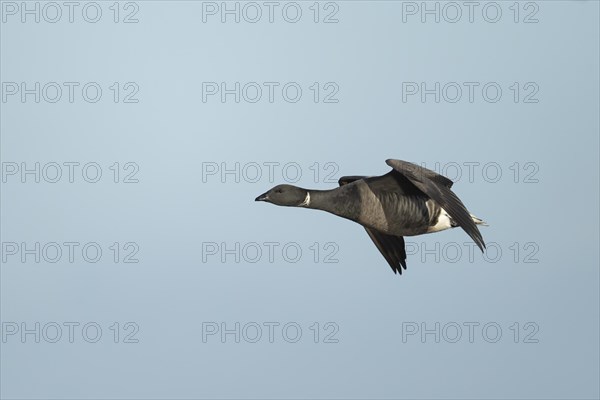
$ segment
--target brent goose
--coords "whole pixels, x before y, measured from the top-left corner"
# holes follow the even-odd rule
[[[485,244],[477,225],[486,223],[469,213],[461,201],[450,189],[453,183],[450,179],[415,164],[399,160],[389,159],[385,162],[394,169],[385,175],[372,177],[360,176],[346,176],[339,179],[339,187],[331,190],[309,190],[290,185],[279,185],[254,199],[282,206],[302,207],[326,211],[341,217],[357,222],[365,228],[368,234],[395,273],[402,273],[402,268],[406,269],[406,257],[404,237],[436,232],[459,226],[468,234],[483,252]]]

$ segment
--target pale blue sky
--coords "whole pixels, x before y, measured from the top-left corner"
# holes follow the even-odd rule
[[[599,354],[598,190],[599,174],[599,49],[598,2],[549,1],[519,4],[517,17],[513,2],[497,2],[502,14],[498,23],[487,22],[481,13],[485,4],[490,19],[496,6],[482,2],[469,23],[466,6],[458,23],[447,23],[451,10],[440,7],[440,22],[420,21],[420,2],[321,2],[317,20],[313,2],[299,2],[301,21],[291,24],[282,17],[294,18],[294,4],[279,2],[270,24],[265,5],[261,21],[249,24],[252,8],[235,23],[209,13],[215,3],[144,1],[120,5],[117,24],[111,2],[100,2],[101,18],[97,23],[86,22],[77,7],[71,24],[65,7],[60,22],[50,23],[55,10],[40,8],[40,22],[21,22],[20,3],[2,2],[1,50],[1,155],[4,177],[1,196],[1,316],[3,333],[0,395],[8,398],[598,398]],[[458,230],[409,239],[411,252],[406,273],[396,277],[359,225],[322,213],[254,203],[253,199],[300,168],[299,187],[329,188],[324,176],[385,174],[387,157],[447,168],[475,165],[472,183],[464,175],[453,188],[473,213],[491,224],[481,230],[486,241],[503,254],[494,262],[468,257],[469,237]],[[97,343],[87,343],[78,330],[69,344],[67,322],[97,323],[104,333]],[[266,322],[302,327],[298,343],[288,343],[278,329],[270,344]],[[240,85],[240,102],[201,92],[203,88]],[[440,82],[440,102],[403,93],[403,86],[434,88]],[[206,332],[224,322],[228,329],[247,326],[239,342]],[[30,169],[40,162],[41,183],[8,173],[23,163]],[[97,264],[83,260],[80,247],[96,242],[103,255]],[[95,81],[103,94],[96,104],[83,100],[81,88]],[[42,338],[8,334],[23,322],[32,330],[39,321]],[[48,245],[38,264],[21,250],[21,242],[31,247]],[[486,102],[480,89],[487,84],[503,91],[497,103]],[[433,329],[440,322],[440,343],[433,336],[408,335],[407,329]],[[96,184],[85,182],[80,169],[89,162],[88,180],[99,166],[103,174]],[[295,103],[285,101],[281,89],[290,82],[288,96],[299,86],[303,96]],[[40,103],[31,94],[20,100],[21,83],[31,90],[40,81]],[[239,184],[232,173],[220,178],[221,163],[231,169],[240,164]],[[52,241],[61,244],[62,256],[55,264],[44,260],[54,257]],[[73,264],[63,242],[79,242]],[[69,184],[65,162],[76,162],[74,182]],[[63,337],[50,344],[53,333],[53,321],[62,327]],[[62,180],[48,184],[53,175],[54,162],[61,166]],[[220,245],[231,249],[240,243],[239,264]],[[254,333],[252,321],[262,327],[262,339],[251,344]],[[489,168],[481,175],[486,164],[502,171],[496,184]],[[496,343],[487,343],[497,325],[503,333]],[[457,103],[448,102],[457,86],[464,89]],[[478,323],[472,344],[468,338],[468,323]],[[122,343],[137,325],[136,343]],[[259,86],[263,96],[255,104],[248,101]],[[269,242],[277,242],[273,263],[268,257]],[[462,327],[462,338],[452,344],[456,324]],[[55,85],[62,87],[62,98],[53,104]],[[297,263],[289,262],[298,246],[303,252]],[[122,263],[124,256],[134,253],[138,263]],[[66,82],[76,82],[72,104]],[[327,334],[335,331],[337,343],[324,343]],[[268,163],[274,163],[274,180],[268,180]],[[439,247],[439,263],[427,250]],[[261,179],[252,179],[257,164],[261,167]],[[475,87],[473,102],[468,99],[468,85]],[[272,104],[268,98],[269,84],[275,89]],[[218,174],[202,176],[217,164]],[[323,24],[326,14],[339,22]],[[121,23],[127,14],[138,23]],[[452,263],[456,247],[464,252]],[[257,246],[263,256],[252,262]],[[323,262],[329,253],[338,263]],[[480,328],[492,325],[485,338]]]

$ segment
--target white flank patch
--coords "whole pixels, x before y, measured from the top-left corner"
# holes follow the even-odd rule
[[[310,194],[308,191],[307,194],[303,202],[298,205],[299,206],[303,206],[308,207],[310,203]]]
[[[444,230],[451,228],[451,223],[450,218],[446,211],[442,208],[438,217],[438,220],[436,224],[428,229],[428,233],[436,232]]]

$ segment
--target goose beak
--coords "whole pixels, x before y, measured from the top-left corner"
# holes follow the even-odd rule
[[[268,198],[267,193],[264,193],[262,194],[257,197],[256,197],[255,201],[267,201]]]

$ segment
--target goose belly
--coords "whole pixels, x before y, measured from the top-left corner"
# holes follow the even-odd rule
[[[412,236],[441,231],[452,227],[452,222],[445,210],[432,200],[420,197],[415,198],[411,198],[399,207],[396,226],[391,226],[392,234],[400,236]]]
[[[426,233],[429,226],[429,214],[426,205],[426,199],[420,197],[400,195],[396,193],[380,194],[376,196],[367,196],[363,197],[363,207],[364,213],[361,213],[361,224],[390,235],[401,236],[411,236]]]

